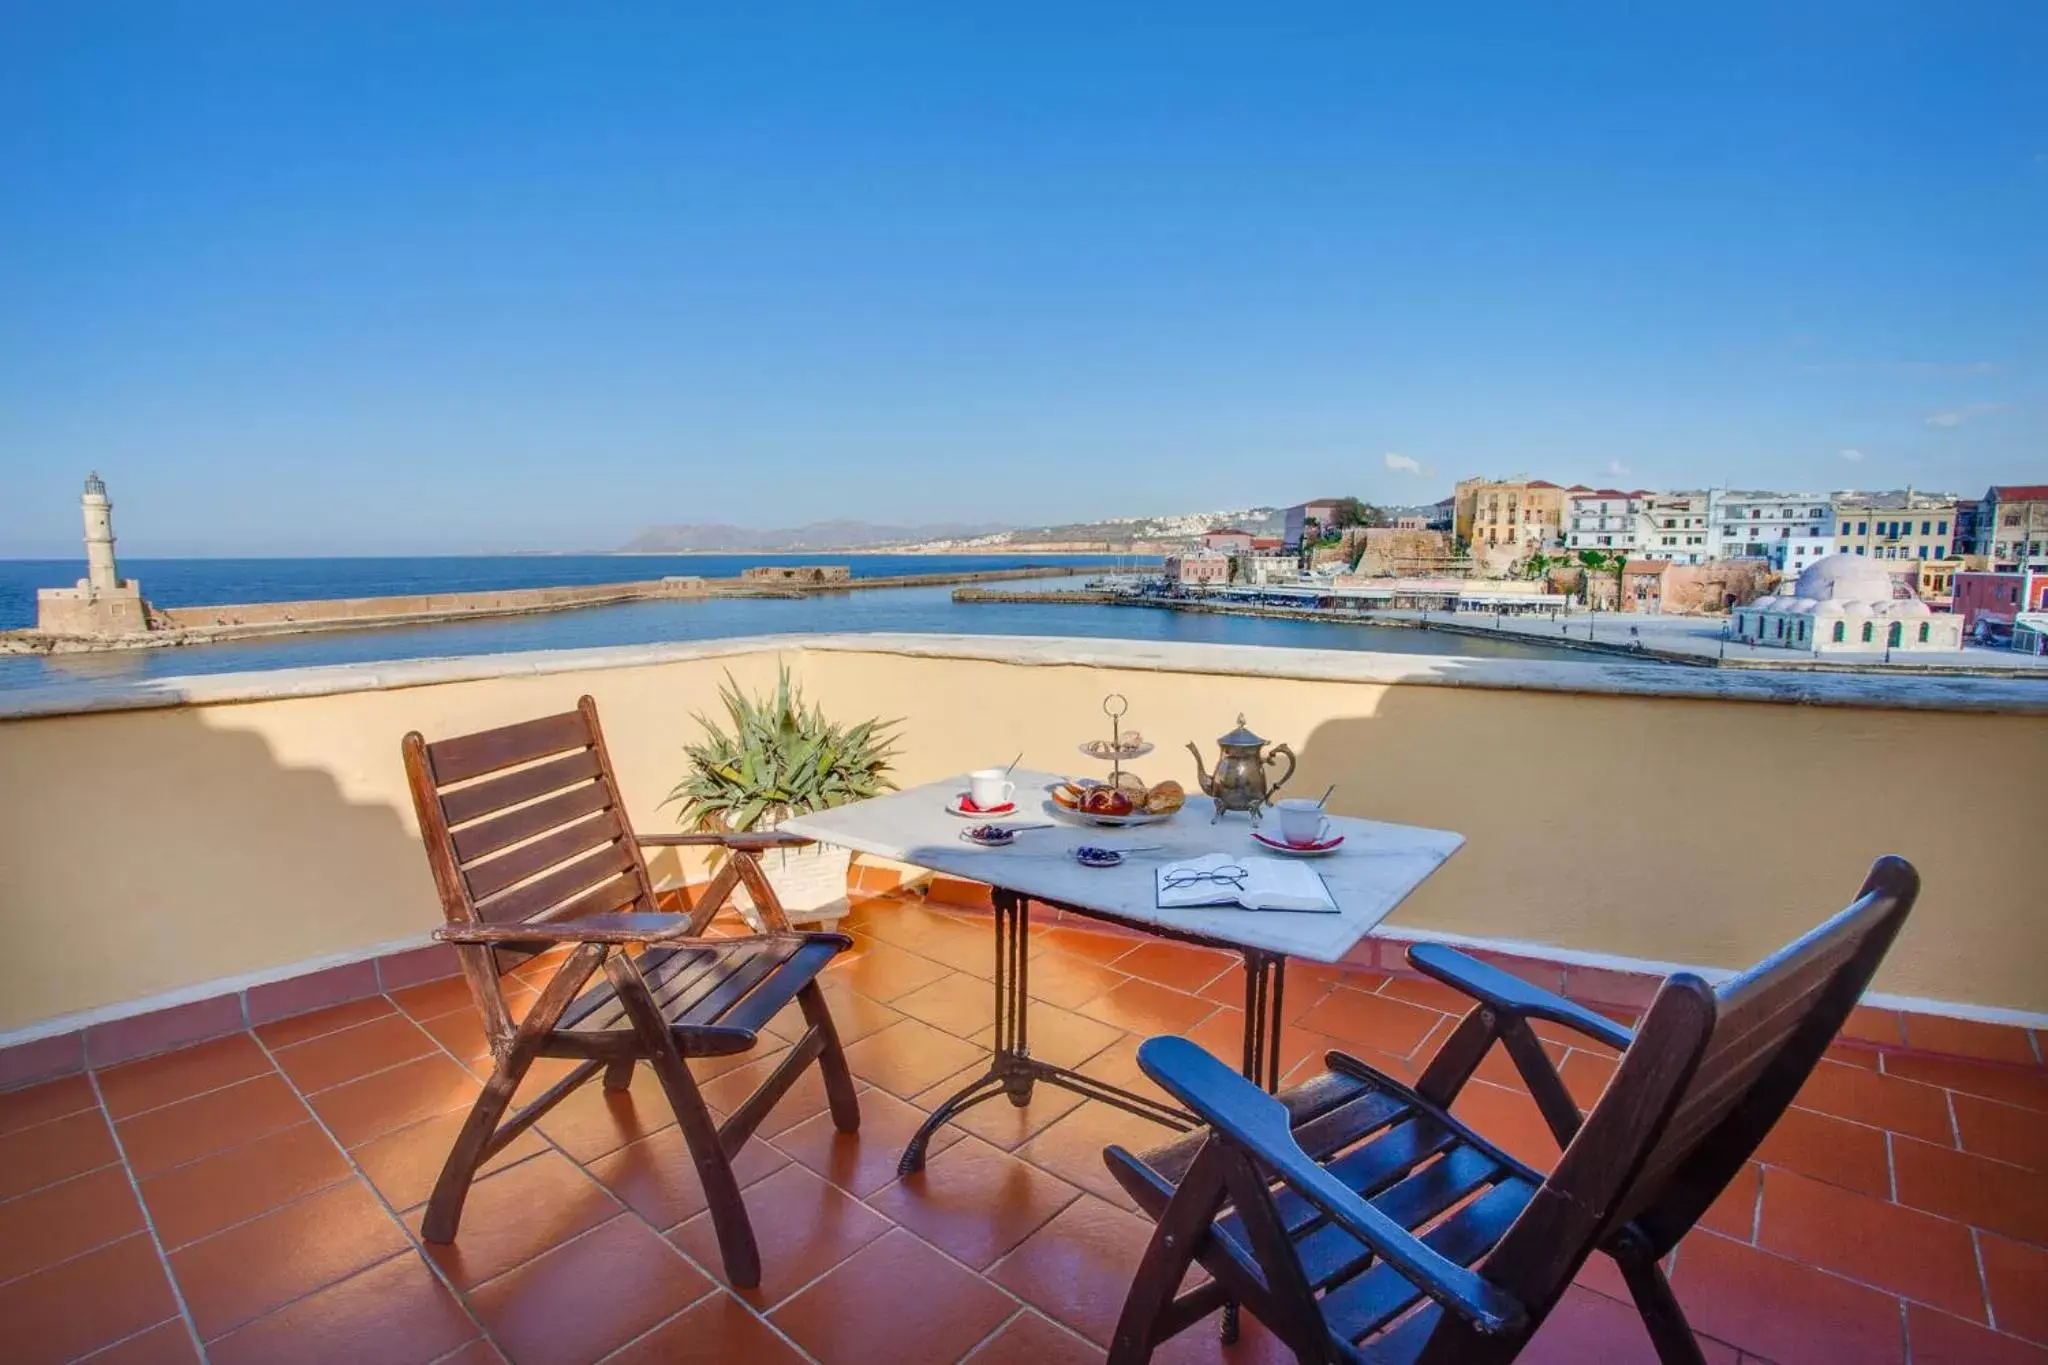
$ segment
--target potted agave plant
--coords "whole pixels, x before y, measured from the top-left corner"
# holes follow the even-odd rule
[[[770,831],[788,817],[847,804],[895,789],[887,775],[894,750],[892,728],[900,722],[871,719],[846,727],[828,720],[817,707],[807,704],[785,665],[779,671],[773,697],[749,698],[728,674],[720,693],[726,724],[698,715],[704,738],[684,747],[690,769],[666,800],[679,804],[679,823],[690,829],[735,832]],[[790,919],[829,929],[846,909],[850,851],[816,843],[802,848],[769,850],[760,855],[766,875]],[[758,932],[762,922],[742,889],[734,902]]]

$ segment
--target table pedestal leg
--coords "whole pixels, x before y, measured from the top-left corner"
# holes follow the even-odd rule
[[[961,1111],[1001,1094],[1020,1108],[1029,1103],[1036,1084],[1052,1084],[1183,1132],[1195,1127],[1193,1119],[1178,1109],[1074,1071],[1031,1058],[1028,1045],[1028,977],[1029,961],[1028,900],[1023,895],[998,888],[993,891],[996,949],[994,992],[996,1008],[995,1032],[989,1070],[943,1102],[916,1131],[899,1161],[899,1175],[907,1176],[922,1168],[931,1135]]]
[[[1281,1039],[1285,1024],[1283,1013],[1285,955],[1247,948],[1243,950],[1245,973],[1245,1014],[1242,1075],[1270,1093],[1277,1090],[1281,1073]],[[1227,1344],[1239,1340],[1239,1305],[1233,1300],[1225,1303],[1220,1324],[1220,1338]]]

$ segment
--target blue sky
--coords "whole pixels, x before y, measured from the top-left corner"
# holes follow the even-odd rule
[[[1236,506],[1348,491],[1389,503],[1434,499],[1469,472],[1662,486],[1945,487],[2048,478],[2048,6],[2036,3],[1607,5],[909,5],[129,4],[0,0],[0,557],[76,553],[76,489],[89,466],[113,484],[124,551],[140,553],[371,553],[609,547],[650,521],[1039,520]]]

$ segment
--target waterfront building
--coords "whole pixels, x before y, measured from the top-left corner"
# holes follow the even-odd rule
[[[1870,558],[1835,553],[1802,571],[1792,590],[1735,608],[1735,637],[1755,644],[1811,652],[1819,656],[1927,652],[1954,652],[1962,649],[1963,623],[1957,616],[1934,613],[1918,599],[1898,597],[1895,576]]]
[[[1169,584],[1185,588],[1227,587],[1230,577],[1231,557],[1205,549],[1166,556],[1164,564],[1164,577]]]
[[[841,583],[850,581],[850,566],[842,565],[801,566],[781,565],[767,565],[744,568],[739,576],[743,581],[751,583],[804,584]]]
[[[1955,507],[1954,537],[1951,549],[1952,555],[1957,558],[1976,555],[1977,533],[1982,503],[1976,499],[1958,499]]]
[[[1718,490],[1710,495],[1710,542],[1712,559],[1754,558],[1774,560],[1780,557],[1771,548],[1784,540],[1816,540],[1822,542],[1820,556],[1792,555],[1793,559],[1825,557],[1833,536],[1833,503],[1829,497],[1809,494],[1786,494],[1758,491]]]
[[[1301,579],[1300,555],[1291,553],[1250,553],[1236,556],[1236,582],[1253,585],[1291,584]]]
[[[1912,562],[1904,576],[1915,596],[1937,610],[1951,609],[1955,574],[1964,567],[1965,561],[1959,558],[1949,557],[1940,559],[1916,560]]]
[[[1243,554],[1254,550],[1255,539],[1250,532],[1235,528],[1217,528],[1203,533],[1199,539],[1202,548],[1226,554]]]
[[[1522,552],[1563,547],[1567,499],[1573,494],[1592,491],[1579,484],[1566,489],[1548,481],[1519,478],[1508,480],[1467,479],[1455,485],[1453,526],[1456,539],[1476,549],[1482,547],[1508,547]]]
[[[1974,553],[1987,556],[1994,571],[2017,571],[2023,568],[2048,569],[2048,485],[1992,486],[1981,501],[1977,518]]]
[[[1286,508],[1282,541],[1285,549],[1300,549],[1305,540],[1315,539],[1307,532],[1312,522],[1318,535],[1333,524],[1343,503],[1342,499],[1330,498],[1307,502]]]
[[[148,608],[137,580],[124,580],[119,575],[112,522],[112,504],[103,481],[95,471],[88,476],[81,499],[88,573],[73,588],[39,589],[37,629],[47,634],[67,636],[112,636],[147,633],[150,629]]]
[[[2013,629],[2020,615],[2048,611],[2048,573],[2021,572],[1981,572],[1966,570],[1955,573],[1952,610],[1960,620],[1963,630],[1974,638],[1998,637]]]
[[[1884,560],[1946,560],[1952,558],[1955,537],[1956,499],[1950,496],[1924,494],[1909,490],[1880,493],[1839,493],[1833,500],[1834,529],[1833,544],[1836,552]]]
[[[1645,516],[1650,496],[1646,491],[1599,490],[1572,491],[1568,497],[1564,547],[1572,551],[1589,550],[1633,556],[1642,546],[1648,529]]]
[[[1785,538],[1766,544],[1766,559],[1785,581],[1794,580],[1807,569],[1834,552],[1828,540],[1813,537],[1803,538]]]
[[[1640,554],[1645,558],[1690,565],[1706,562],[1711,558],[1711,497],[1707,492],[1680,492],[1645,494]]]

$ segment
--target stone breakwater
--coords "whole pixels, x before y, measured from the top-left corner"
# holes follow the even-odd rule
[[[1076,571],[1070,566],[1026,566],[1010,569],[838,579],[824,582],[780,582],[688,576],[609,584],[163,608],[148,607],[148,632],[101,636],[65,636],[30,630],[0,632],[0,654],[85,652],[161,648],[315,632],[419,625],[538,614],[643,601],[703,599],[718,597],[790,599],[829,593],[888,588],[925,587],[1068,576]]]

